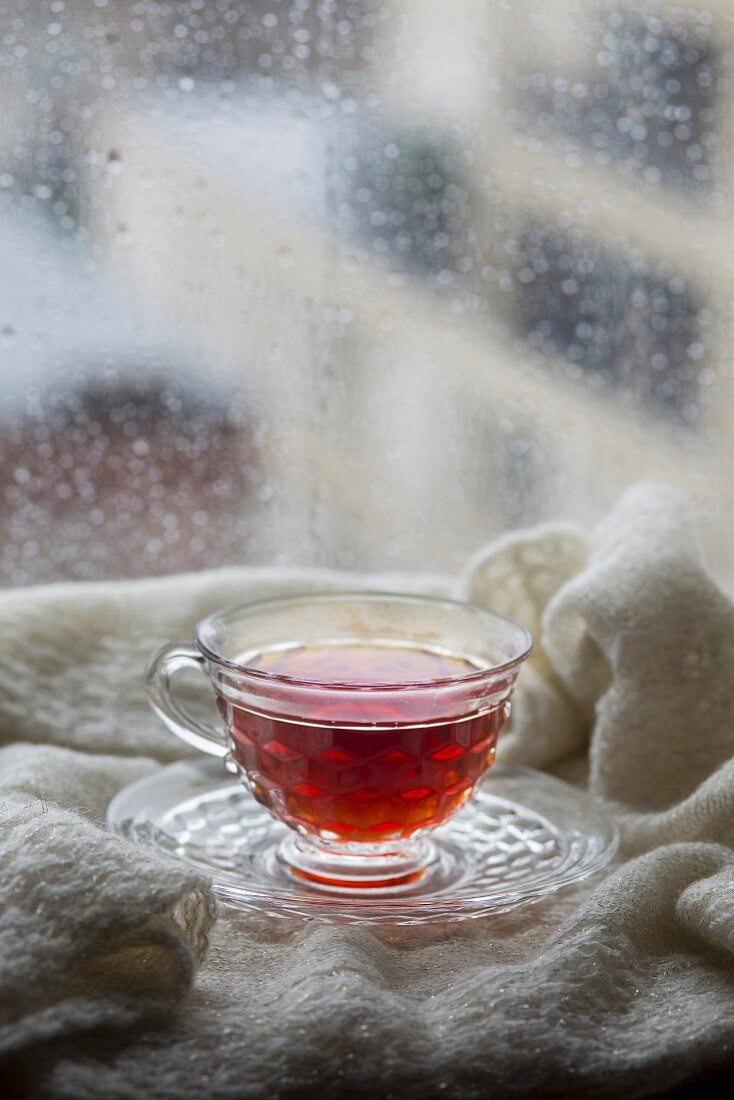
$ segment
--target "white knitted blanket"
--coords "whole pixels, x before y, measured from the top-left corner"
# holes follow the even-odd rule
[[[471,563],[458,585],[433,577],[360,577],[328,573],[240,569],[141,582],[63,585],[3,593],[0,602],[0,939],[0,1095],[72,1100],[342,1097],[639,1097],[726,1066],[734,1051],[734,609],[705,571],[678,499],[660,489],[633,490],[590,537],[564,525],[504,537]],[[186,638],[204,613],[233,601],[272,594],[359,586],[462,594],[515,616],[534,631],[537,650],[520,677],[512,728],[502,741],[502,757],[588,779],[591,789],[614,804],[622,827],[625,858],[607,877],[503,918],[389,931],[280,922],[214,908],[202,877],[101,830],[103,807],[118,788],[180,754],[182,747],[149,714],[140,683],[149,652],[165,640]]]

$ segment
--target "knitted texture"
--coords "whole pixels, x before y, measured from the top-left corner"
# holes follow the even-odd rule
[[[734,608],[702,566],[681,502],[663,490],[645,486],[628,493],[611,516],[589,535],[563,524],[505,536],[473,559],[458,582],[423,576],[362,577],[311,571],[230,570],[143,582],[65,585],[6,593],[0,604],[0,749],[0,1060],[0,1093],[59,1100],[161,1100],[324,1097],[430,1098],[646,1096],[727,1064],[734,1053]],[[609,803],[623,830],[623,856],[609,875],[522,911],[465,924],[377,930],[270,920],[222,909],[217,922],[205,880],[189,869],[136,848],[99,828],[103,808],[115,790],[184,750],[148,713],[140,682],[148,653],[167,639],[188,638],[198,617],[229,602],[274,594],[357,588],[459,594],[520,618],[536,635],[536,648],[518,683],[511,728],[501,738],[500,756],[581,779]]]

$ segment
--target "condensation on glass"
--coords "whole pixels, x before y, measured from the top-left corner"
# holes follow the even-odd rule
[[[734,20],[728,1],[538,0],[389,0],[4,0],[0,5],[0,218],[5,246],[0,278],[0,584],[160,573],[227,563],[294,563],[360,568],[455,569],[482,542],[507,529],[558,516],[592,523],[627,484],[643,477],[672,483],[701,504],[715,563],[724,574],[733,544],[730,280],[734,265],[731,174]]]

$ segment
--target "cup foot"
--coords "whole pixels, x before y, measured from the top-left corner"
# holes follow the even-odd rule
[[[338,847],[316,843],[298,836],[287,836],[278,847],[278,859],[289,875],[314,887],[331,893],[360,894],[393,893],[410,889],[430,876],[438,861],[438,852],[434,843],[428,837],[401,844],[345,844]]]

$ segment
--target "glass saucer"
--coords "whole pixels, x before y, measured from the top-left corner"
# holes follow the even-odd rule
[[[600,871],[614,856],[617,846],[617,829],[600,803],[577,789],[542,773],[519,767],[494,764],[469,805],[426,839],[436,847],[430,874],[406,889],[370,892],[370,896],[334,894],[294,878],[278,855],[281,844],[295,834],[271,817],[217,760],[203,759],[176,763],[126,787],[113,798],[106,812],[108,826],[133,840],[151,845],[208,873],[217,899],[235,908],[273,915],[335,923],[411,925],[437,921],[457,921],[508,911],[533,902]]]

